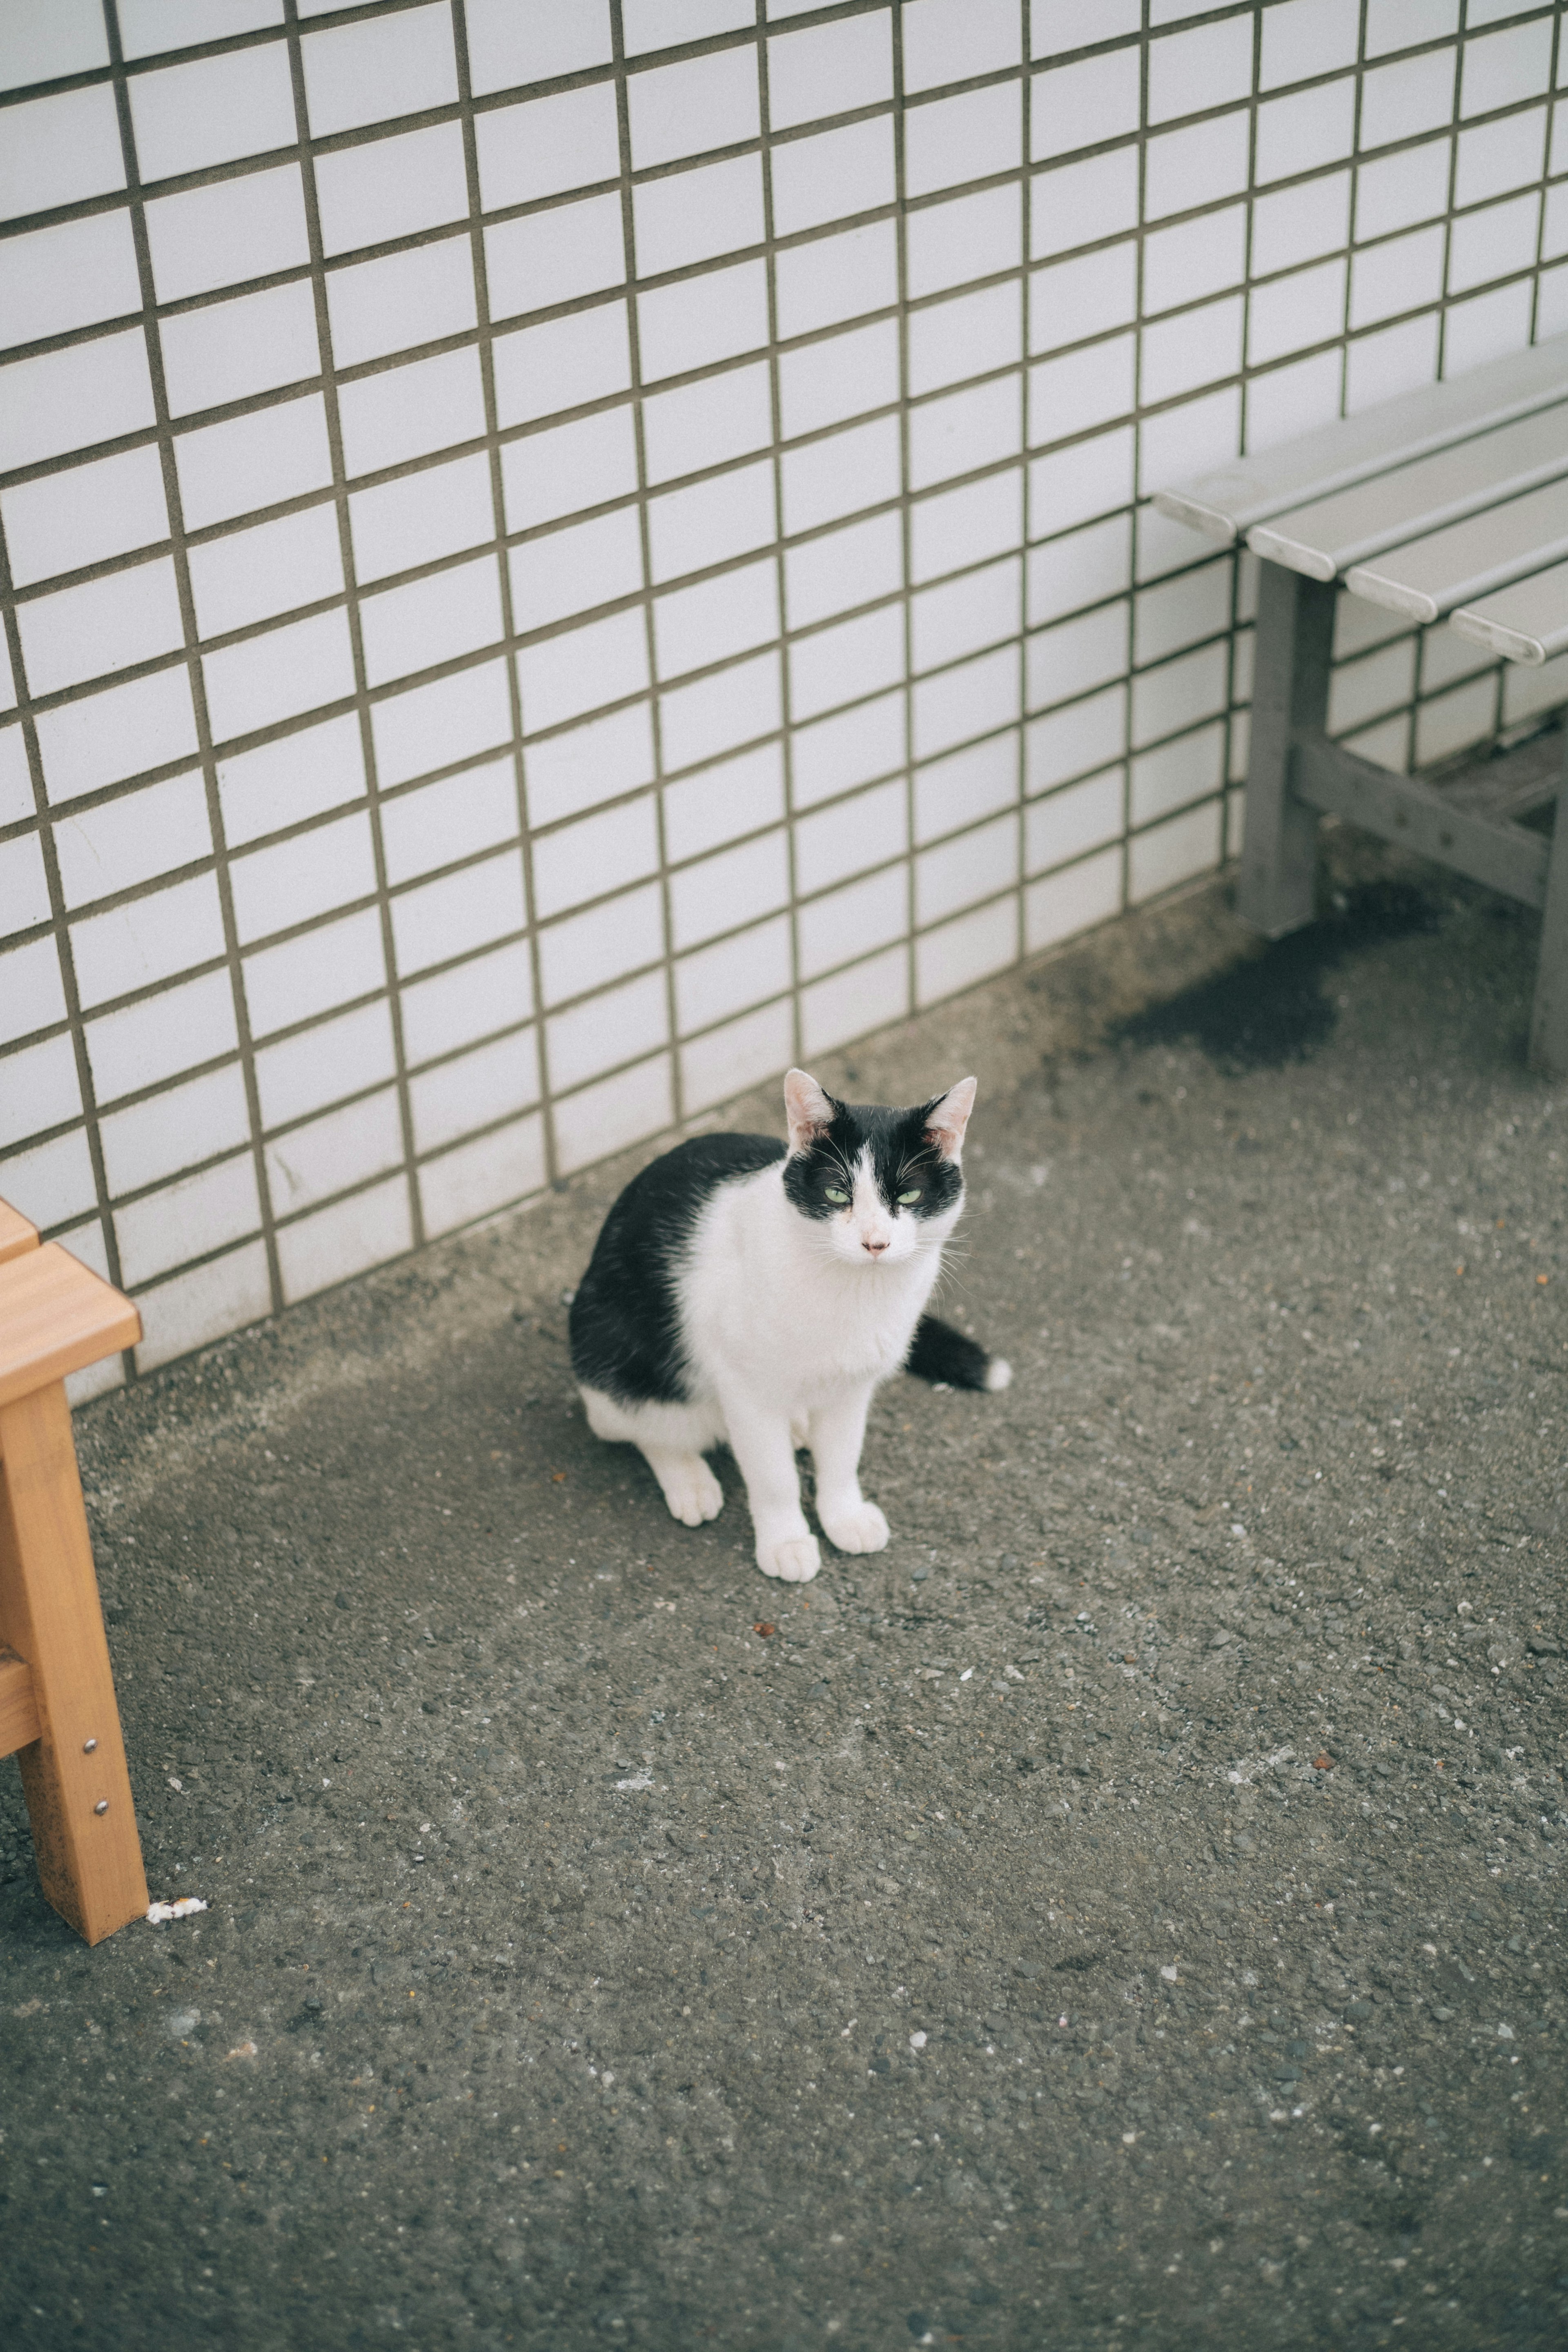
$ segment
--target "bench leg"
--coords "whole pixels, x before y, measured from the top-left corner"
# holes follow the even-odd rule
[[[27,1661],[41,1735],[18,1751],[41,1885],[47,1900],[89,1944],[95,1944],[145,1911],[149,1901],[65,1391],[58,1381],[0,1409],[0,1641]]]
[[[1311,920],[1315,912],[1318,814],[1291,793],[1291,744],[1304,736],[1321,735],[1326,724],[1336,588],[1266,560],[1261,563],[1245,828],[1237,909],[1243,919],[1269,938],[1279,937]]]
[[[1532,1013],[1530,1050],[1530,1066],[1551,1077],[1568,1078],[1568,764],[1567,761],[1558,793]]]

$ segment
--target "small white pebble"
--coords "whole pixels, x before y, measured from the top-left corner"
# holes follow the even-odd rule
[[[910,2045],[917,2052],[926,2048],[928,2038],[924,2031],[916,2031],[909,2036]]]

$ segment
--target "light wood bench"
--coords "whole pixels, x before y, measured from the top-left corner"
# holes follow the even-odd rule
[[[1568,773],[1497,763],[1439,782],[1393,774],[1329,740],[1327,725],[1334,607],[1339,588],[1426,625],[1448,617],[1458,632],[1508,659],[1539,664],[1568,646],[1568,334],[1395,400],[1154,496],[1157,509],[1226,546],[1242,540],[1261,558],[1252,722],[1238,912],[1253,928],[1278,938],[1313,918],[1319,815],[1330,812],[1542,910],[1543,922],[1531,1034],[1531,1062],[1548,1074],[1568,1076]],[[1554,805],[1551,834],[1538,821]]]
[[[148,1895],[64,1384],[65,1377],[141,1339],[140,1317],[132,1304],[55,1244],[40,1245],[36,1227],[0,1201],[0,1756],[18,1755],[43,1893],[88,1944],[95,1944],[148,1909]]]

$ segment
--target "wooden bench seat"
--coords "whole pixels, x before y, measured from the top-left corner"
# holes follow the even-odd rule
[[[1449,622],[1456,632],[1494,653],[1515,662],[1538,666],[1568,649],[1568,562],[1561,562],[1452,612]]]

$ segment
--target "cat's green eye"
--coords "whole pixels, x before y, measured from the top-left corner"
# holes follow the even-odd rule
[[[900,1205],[909,1205],[918,1202],[924,1196],[921,1187],[900,1192],[898,1199]]]
[[[829,1186],[825,1189],[825,1196],[828,1201],[837,1203],[847,1203],[849,1198],[848,1194],[841,1189],[834,1186]]]

